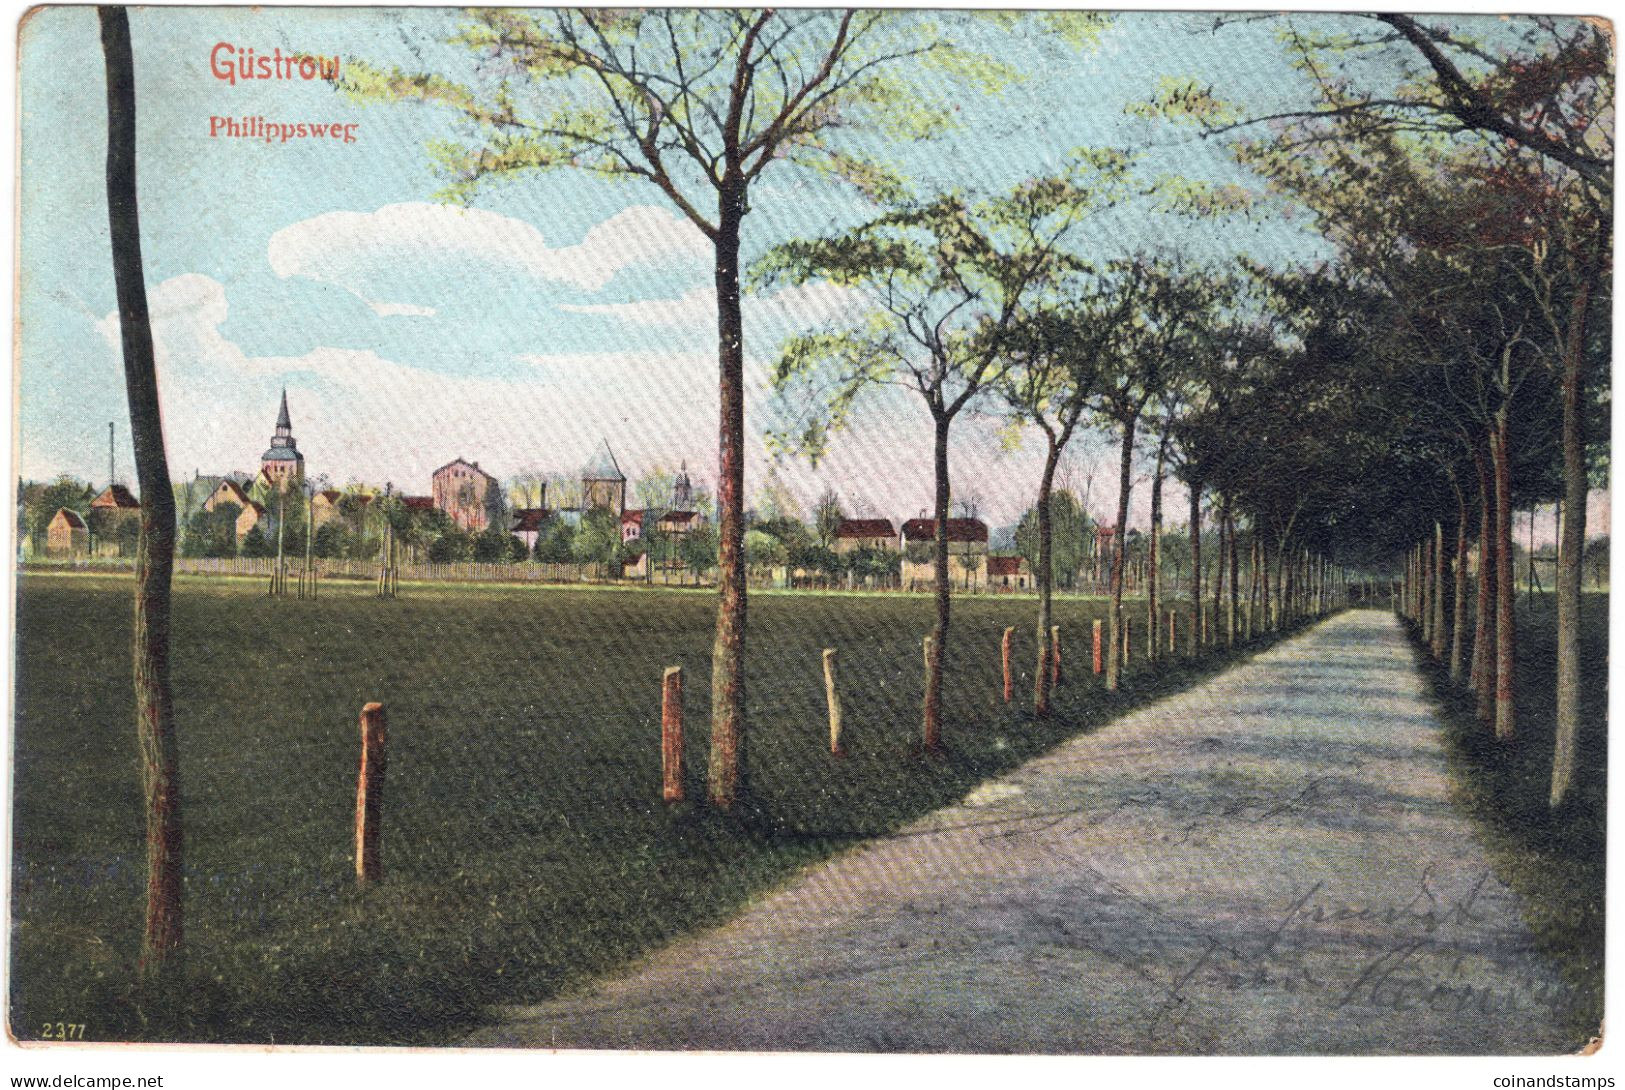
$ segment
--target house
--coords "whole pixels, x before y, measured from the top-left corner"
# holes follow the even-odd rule
[[[218,484],[203,503],[203,510],[212,512],[223,503],[231,503],[246,509],[251,501],[242,485],[229,476],[220,480]]]
[[[1032,575],[1024,556],[989,556],[986,562],[988,588],[996,592],[1026,590],[1032,586]]]
[[[120,484],[112,484],[91,502],[91,509],[96,510],[105,510],[126,513],[138,512],[140,508],[139,502],[127,488]]]
[[[278,490],[284,490],[291,485],[297,489],[304,482],[304,456],[297,448],[297,441],[292,437],[286,392],[284,388],[274,433],[268,449],[262,454],[260,472],[266,483]]]
[[[457,525],[471,532],[482,532],[502,511],[502,494],[496,478],[480,468],[479,463],[458,458],[434,471],[431,483],[433,505],[448,514]]]
[[[626,477],[621,471],[606,440],[601,440],[600,445],[593,457],[582,470],[582,509],[604,508],[612,511],[618,518],[625,508]]]
[[[319,528],[339,515],[339,502],[343,494],[337,489],[328,489],[316,493],[312,498],[311,503],[312,518],[315,526]]]
[[[547,507],[517,509],[514,513],[515,519],[510,533],[523,541],[527,549],[534,551],[538,539],[546,532],[556,513]]]
[[[85,520],[76,512],[67,508],[59,508],[47,526],[47,554],[53,556],[84,556],[88,551],[89,531]]]
[[[96,538],[95,548],[98,555],[119,555],[121,535],[127,546],[139,522],[140,504],[129,490],[121,484],[112,484],[92,500],[86,521]]]
[[[988,528],[979,518],[949,518],[945,524],[950,557],[950,584],[965,589],[979,589],[985,585],[987,576]],[[918,546],[935,547],[936,520],[922,517],[907,520],[903,524],[901,534],[905,555],[902,568],[903,586],[923,588],[933,586],[935,578],[934,556]]]
[[[401,500],[406,509],[410,511],[423,511],[432,510],[437,508],[432,496],[424,496],[402,495]]]
[[[236,519],[235,526],[236,542],[239,546],[247,534],[266,517],[266,507],[255,501],[249,499]]]
[[[897,545],[897,532],[889,519],[842,519],[835,531],[834,551],[839,554],[847,554],[863,548],[878,549],[895,549]]]

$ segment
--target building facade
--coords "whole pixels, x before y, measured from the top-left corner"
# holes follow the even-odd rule
[[[47,554],[54,556],[81,556],[87,554],[89,543],[89,531],[85,521],[76,511],[60,507],[47,526]]]
[[[500,486],[494,477],[480,468],[479,463],[458,458],[434,471],[431,482],[431,494],[434,506],[443,511],[460,527],[474,533],[482,532],[501,514],[503,505]]]
[[[949,582],[951,587],[972,590],[982,589],[987,583],[988,528],[979,518],[949,518],[946,523],[949,552]],[[925,549],[910,546],[927,546],[935,548],[936,520],[929,518],[915,518],[904,521],[901,535],[905,554],[902,566],[902,579],[905,587],[919,589],[935,586],[935,557],[928,556]]]
[[[897,549],[897,531],[889,519],[842,519],[836,530],[833,550],[839,554],[848,554],[864,548],[875,549]]]
[[[601,508],[609,510],[618,518],[625,509],[626,477],[622,472],[606,440],[601,440],[600,446],[592,458],[582,470],[582,483],[583,487],[582,504],[583,510]]]

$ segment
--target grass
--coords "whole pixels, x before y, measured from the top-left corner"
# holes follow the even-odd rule
[[[960,599],[950,641],[944,755],[919,753],[920,637],[930,629],[933,605],[926,596],[753,595],[749,671],[751,812],[727,816],[693,803],[668,808],[659,801],[659,676],[666,665],[686,668],[688,792],[703,797],[714,598],[711,593],[460,586],[412,587],[395,603],[376,600],[367,585],[330,584],[319,601],[268,600],[257,580],[181,579],[176,586],[173,677],[184,787],[186,955],[172,980],[143,989],[132,974],[144,900],[143,816],[129,692],[130,584],[125,578],[28,574],[19,577],[13,828],[12,1033],[30,1040],[47,1021],[87,1024],[86,1039],[383,1044],[444,1042],[478,1021],[488,1004],[534,1002],[736,909],[807,864],[959,798],[974,785],[1128,709],[1212,673],[1245,652],[1150,668],[1139,658],[1114,696],[1088,675],[1087,623],[1105,612],[1101,600],[1059,600],[1070,676],[1047,723],[1025,715],[1035,652],[1031,598]],[[387,704],[390,731],[381,886],[357,892],[350,877],[358,708],[371,699]],[[850,758],[829,757],[819,650],[839,647]],[[1001,703],[997,649],[1003,626],[1016,625],[1017,704]],[[1143,648],[1144,603],[1133,604],[1135,649]]]
[[[1497,875],[1522,897],[1526,921],[1541,949],[1557,962],[1574,993],[1568,1020],[1579,1042],[1600,1034],[1603,1016],[1608,645],[1608,595],[1587,592],[1582,605],[1583,685],[1577,775],[1568,802],[1554,813],[1548,805],[1555,726],[1556,617],[1554,595],[1518,596],[1517,738],[1508,744],[1496,740],[1492,728],[1477,721],[1472,697],[1450,682],[1446,669],[1421,656],[1445,721],[1455,801],[1477,821]]]

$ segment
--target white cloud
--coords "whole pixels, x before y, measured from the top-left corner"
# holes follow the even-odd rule
[[[788,288],[766,296],[745,295],[743,301],[747,331],[754,337],[760,324],[762,333],[776,337],[842,320],[863,304],[860,292],[823,281]],[[570,313],[608,317],[636,326],[710,332],[716,324],[716,293],[714,287],[698,286],[675,298],[599,304],[560,304],[557,309]]]
[[[384,317],[395,316],[434,316],[437,312],[435,308],[431,307],[400,303],[382,303],[369,301],[368,306],[377,314]]]
[[[683,460],[708,487],[713,482],[717,428],[717,362],[713,350],[538,354],[522,357],[529,374],[454,375],[401,364],[370,351],[319,346],[299,356],[254,356],[221,332],[230,313],[226,289],[208,276],[189,274],[161,282],[150,293],[166,443],[173,476],[254,468],[272,433],[280,390],[287,387],[294,430],[310,472],[427,493],[430,471],[457,456],[475,459],[501,479],[523,471],[570,472],[584,463],[601,436],[608,439],[630,478]],[[906,391],[876,391],[866,398],[852,429],[836,437],[827,460],[815,470],[800,460],[781,467],[778,474],[808,509],[824,487],[833,485],[854,508],[894,519],[911,516],[931,501],[930,417]],[[994,424],[968,415],[955,424],[954,470],[956,495],[980,494],[984,515],[995,525],[1014,520],[1031,500],[1042,452],[1037,443],[1013,452],[1000,450]],[[770,465],[758,430],[769,420],[769,365],[760,354],[746,355],[747,482],[754,489]],[[802,314],[842,303],[836,294],[820,290],[771,297],[760,304]],[[1105,512],[1114,460],[1101,454],[1091,502],[1097,514]],[[115,359],[120,331],[115,313],[95,323]],[[1144,508],[1143,486],[1136,486],[1136,519]]]
[[[422,314],[433,309],[408,303],[376,301],[365,287],[383,278],[390,270],[405,267],[420,269],[444,261],[478,262],[594,292],[606,286],[619,271],[633,266],[706,259],[711,245],[699,230],[677,214],[652,206],[633,206],[593,226],[577,245],[550,249],[540,229],[525,221],[485,210],[421,202],[388,204],[373,212],[335,211],[307,218],[275,232],[268,244],[268,259],[279,278],[299,276],[341,287],[357,295],[379,314]]]

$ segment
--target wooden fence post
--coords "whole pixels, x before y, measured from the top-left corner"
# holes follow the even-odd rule
[[[1093,673],[1098,676],[1103,672],[1102,635],[1102,620],[1093,620],[1092,629],[1093,650],[1092,659]]]
[[[1131,664],[1130,641],[1131,618],[1125,614],[1122,618],[1122,665],[1126,667]]]
[[[683,747],[683,675],[681,666],[665,668],[662,681],[662,750],[663,798],[666,803],[677,802],[684,800]]]
[[[1063,680],[1061,630],[1059,624],[1051,627],[1052,669],[1051,684],[1055,687],[1059,687]]]
[[[1015,629],[1011,626],[1004,629],[1001,642],[1002,673],[1003,681],[1003,699],[1006,704],[1010,703],[1013,698],[1012,653],[1012,642]]]
[[[1168,648],[1170,655],[1177,654],[1176,630],[1177,622],[1177,611],[1169,610],[1168,627],[1169,644]]]
[[[823,651],[823,667],[828,711],[830,753],[838,757],[846,755],[842,740],[843,717],[837,684],[837,655],[835,649],[827,648]]]
[[[355,818],[355,870],[358,884],[363,886],[381,880],[381,832],[382,802],[386,765],[386,749],[387,731],[385,709],[381,703],[371,702],[363,706],[360,717],[361,752],[358,776]]]

